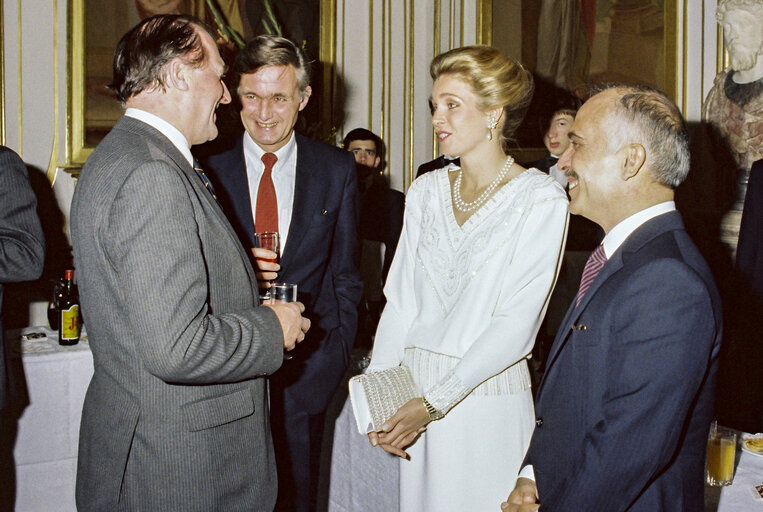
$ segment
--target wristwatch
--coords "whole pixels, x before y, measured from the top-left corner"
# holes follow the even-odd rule
[[[444,414],[427,401],[425,397],[422,397],[422,401],[429,415],[430,420],[433,421],[438,420],[444,417]]]

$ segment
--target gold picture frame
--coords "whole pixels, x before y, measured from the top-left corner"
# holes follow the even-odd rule
[[[106,114],[99,117],[89,116],[88,105],[96,101],[105,106],[105,89],[102,84],[93,85],[93,76],[88,76],[88,61],[97,63],[101,69],[108,63],[104,62],[109,56],[104,48],[88,46],[86,21],[88,9],[104,9],[110,12],[124,13],[131,9],[135,11],[135,0],[68,0],[68,20],[69,26],[67,64],[68,71],[66,148],[64,169],[76,176],[97,144],[99,137],[107,132],[119,116]],[[329,86],[323,88],[323,93],[319,98],[319,111],[331,121],[327,126],[333,126],[333,115],[331,103],[335,56],[336,0],[319,0],[320,15],[312,23],[312,30],[317,31],[318,45],[317,55],[320,62],[320,80]],[[118,38],[140,19],[123,16],[119,21],[127,24],[117,35],[113,43],[115,47]],[[203,9],[204,0],[184,0],[184,4],[195,5],[196,10]],[[189,14],[198,14],[189,8]],[[116,100],[112,99],[114,105],[118,107]],[[102,30],[100,26],[94,30]]]
[[[509,4],[500,0],[477,0],[477,43],[493,45],[527,65],[531,70],[535,72],[537,51],[538,15],[542,3],[537,0],[525,0]],[[609,3],[623,9],[623,5],[632,10],[626,14],[636,13],[625,20],[627,30],[654,36],[661,26],[662,41],[661,48],[656,50],[663,70],[662,76],[654,80],[632,80],[633,83],[643,83],[660,88],[681,107],[679,89],[680,77],[685,76],[685,70],[679,67],[679,21],[685,19],[688,4],[684,1],[681,13],[678,0],[659,0],[655,3],[651,0],[628,0],[624,2],[610,1]],[[544,156],[547,152],[541,144],[528,146],[520,144],[517,158],[528,162]],[[617,33],[613,30],[608,36],[608,49],[613,43],[620,43],[620,48],[627,46],[622,43],[622,32]],[[628,77],[624,80],[615,73],[602,73],[607,81],[618,81],[629,82]],[[510,48],[505,48],[507,33],[514,37]],[[662,5],[662,19],[654,19],[654,13]],[[515,10],[510,17],[502,15],[507,8]],[[511,30],[511,23],[519,23],[519,30]],[[522,33],[521,42],[517,42],[516,32]],[[500,34],[495,29],[496,25],[502,28]],[[637,18],[640,13],[645,13],[642,19]],[[562,0],[557,0],[557,5],[564,4]],[[686,66],[685,58],[682,66]]]

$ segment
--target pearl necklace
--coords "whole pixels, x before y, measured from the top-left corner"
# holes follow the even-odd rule
[[[462,199],[460,191],[463,172],[460,168],[456,178],[453,189],[453,200],[454,204],[458,210],[465,213],[475,210],[481,206],[502,181],[508,173],[514,162],[514,158],[508,156],[504,165],[496,177],[480,195],[477,199],[472,202],[467,203]]]

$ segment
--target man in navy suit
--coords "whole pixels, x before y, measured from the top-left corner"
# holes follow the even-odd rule
[[[721,326],[720,299],[708,267],[687,234],[673,201],[675,188],[685,179],[689,165],[688,139],[685,124],[676,106],[659,91],[639,86],[617,86],[600,91],[581,107],[570,132],[571,145],[558,162],[569,178],[570,210],[599,224],[607,235],[591,257],[600,264],[586,267],[578,295],[570,307],[553,344],[536,399],[536,427],[514,490],[500,507],[505,510],[640,512],[703,510],[703,474],[706,440],[712,415]]]
[[[219,200],[246,248],[254,247],[254,231],[279,231],[281,240],[281,265],[262,260],[276,256],[265,249],[253,249],[258,278],[265,287],[270,279],[297,284],[299,297],[313,326],[303,344],[272,378],[271,394],[273,438],[275,442],[279,484],[277,511],[314,511],[325,410],[348,365],[357,323],[357,307],[362,291],[362,283],[357,266],[357,243],[358,189],[354,158],[349,152],[312,140],[294,132],[298,114],[307,104],[310,94],[308,61],[302,50],[287,39],[264,35],[251,40],[237,55],[233,68],[233,85],[245,131],[231,150],[208,158],[206,164]],[[275,163],[264,163],[274,154]]]

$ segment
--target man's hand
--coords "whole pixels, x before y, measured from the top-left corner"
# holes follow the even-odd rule
[[[276,279],[278,276],[277,272],[281,269],[280,264],[276,262],[278,255],[273,251],[262,248],[252,248],[251,251],[254,257],[256,265],[255,272],[258,283],[260,289],[266,289],[270,287],[270,282]]]
[[[500,507],[502,511],[515,512],[527,512],[536,511],[540,506],[535,481],[527,478],[521,477],[518,478],[514,489],[510,494],[506,502],[501,503]]]
[[[266,307],[270,307],[277,315],[283,334],[284,350],[291,351],[297,344],[305,339],[305,335],[309,329],[311,324],[309,319],[300,315],[305,309],[304,305],[300,302],[283,303],[281,302],[263,304]]]

